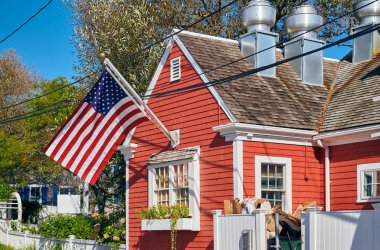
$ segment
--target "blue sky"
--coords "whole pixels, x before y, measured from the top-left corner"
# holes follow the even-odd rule
[[[35,18],[12,37],[0,45],[0,53],[10,49],[14,49],[22,59],[27,66],[32,68],[40,75],[48,79],[52,79],[59,76],[64,76],[71,79],[74,74],[73,64],[76,59],[75,54],[75,48],[72,44],[70,38],[73,32],[71,25],[70,10],[63,4],[61,0],[54,0],[48,7]],[[6,36],[44,5],[49,0],[1,0],[0,7],[2,11],[2,15],[0,15],[0,39]],[[344,56],[350,49],[346,47],[335,47],[325,51],[325,56],[338,59]]]
[[[61,0],[54,0],[47,8],[19,31],[6,41],[0,45],[0,53],[10,49],[14,49],[28,67],[32,68],[40,75],[48,79],[52,79],[58,76],[65,76],[70,79],[74,75],[73,64],[76,59],[74,54],[75,50],[74,46],[71,44],[70,37],[73,31],[71,25],[70,12],[62,2]],[[0,5],[2,12],[0,16],[0,38],[2,39],[16,28],[47,3],[47,0],[1,0]]]

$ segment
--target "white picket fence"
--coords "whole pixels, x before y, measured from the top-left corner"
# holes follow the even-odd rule
[[[62,249],[66,250],[109,250],[113,248],[106,246],[99,245],[93,240],[84,240],[76,239],[72,236],[68,239],[59,240],[53,239],[47,239],[39,235],[34,235],[27,232],[17,232],[11,231],[7,228],[0,224],[0,242],[7,245],[20,249],[30,246],[35,246],[39,250],[48,250],[53,249],[54,246],[58,246]],[[126,249],[124,245],[117,249]]]
[[[309,209],[307,212],[302,214],[302,232],[303,250],[360,250],[364,249],[369,250],[376,250],[380,249],[380,204],[373,204],[374,210],[348,211],[336,211],[330,212],[320,211],[316,208]]]
[[[222,210],[213,210],[214,234],[214,250],[238,250],[247,249],[260,250],[267,249],[265,215],[266,210],[257,210],[252,214],[242,214],[222,215]]]

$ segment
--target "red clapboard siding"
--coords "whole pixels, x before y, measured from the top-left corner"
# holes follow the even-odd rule
[[[299,204],[308,201],[317,201],[318,205],[324,207],[324,162],[317,160],[320,159],[324,159],[323,150],[316,147],[308,147],[295,145],[278,144],[274,143],[258,142],[244,141],[244,150],[243,154],[244,160],[244,187],[245,195],[251,197],[255,197],[255,173],[254,164],[256,155],[264,156],[283,157],[292,158],[292,196],[293,210],[295,210]],[[305,174],[309,178],[305,179]]]
[[[180,129],[180,148],[195,146],[201,146],[200,164],[201,214],[201,232],[179,232],[177,249],[213,249],[213,225],[211,209],[223,209],[223,200],[233,198],[232,143],[227,142],[214,131],[212,127],[230,122],[228,118],[219,107],[216,101],[207,88],[193,93],[188,93],[167,97],[149,99],[148,105],[169,130]],[[147,161],[151,154],[160,152],[170,148],[169,140],[161,133],[151,121],[141,124],[135,131],[132,142],[138,144],[137,152],[134,154],[134,158],[130,160],[130,199],[129,203],[130,209],[130,249],[170,249],[170,232],[141,232],[141,220],[137,218],[137,211],[148,206]],[[172,50],[154,89],[153,93],[162,92],[202,82],[199,77],[195,78],[196,73],[176,44]],[[181,80],[170,84],[170,60],[181,55]]]
[[[380,162],[380,140],[371,141],[348,144],[330,147],[330,152],[331,192],[331,210],[351,210],[372,209],[369,203],[357,203],[357,165],[362,164],[373,163]]]

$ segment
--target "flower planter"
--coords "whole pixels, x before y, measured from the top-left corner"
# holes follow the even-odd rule
[[[142,220],[141,225],[141,230],[144,231],[152,231],[167,230],[171,230],[171,221],[170,219],[166,219],[158,220],[160,219],[155,219],[153,220]],[[179,230],[192,230],[193,223],[192,222],[192,218],[182,218],[178,220],[176,229]]]

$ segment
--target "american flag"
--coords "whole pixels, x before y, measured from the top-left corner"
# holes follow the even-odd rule
[[[45,154],[87,182],[94,185],[109,160],[130,131],[139,124],[148,120],[144,113],[125,92],[106,69],[97,82],[92,88],[85,98],[71,115],[48,145],[43,150]]]

